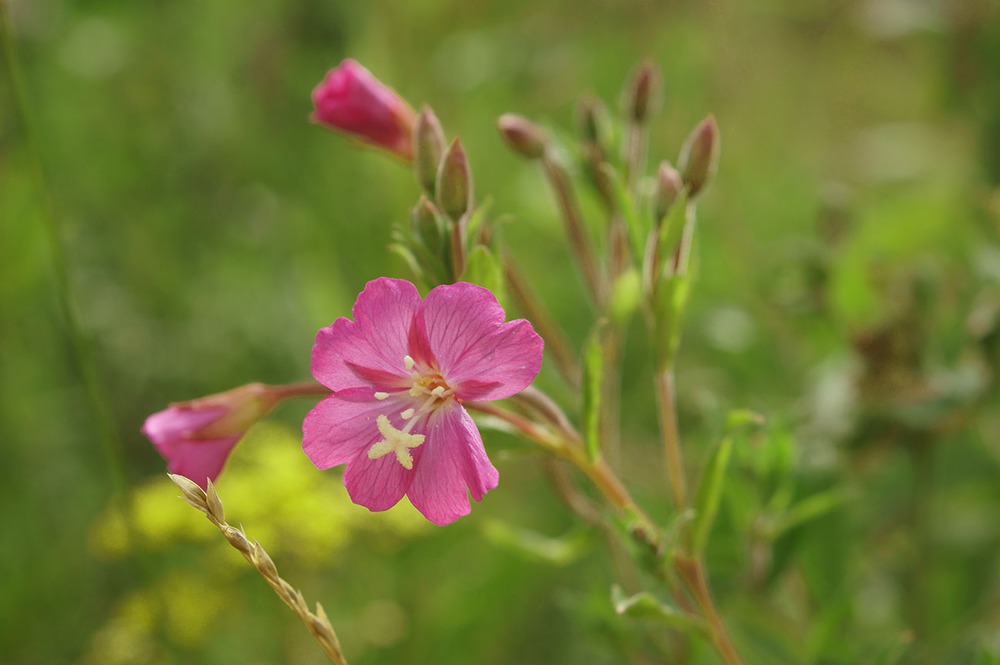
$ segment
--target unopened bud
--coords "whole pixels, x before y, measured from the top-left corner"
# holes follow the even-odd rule
[[[578,103],[577,112],[580,135],[584,143],[597,145],[603,147],[606,133],[605,129],[608,122],[608,113],[606,108],[598,98],[588,94],[581,97]]]
[[[259,383],[253,383],[226,392],[172,405],[167,409],[149,416],[142,427],[142,431],[166,460],[171,473],[186,477],[203,489],[207,489],[207,480],[214,480],[219,475],[229,453],[248,430],[284,398],[278,389]]]
[[[664,218],[683,188],[683,182],[680,173],[668,163],[664,161],[660,165],[657,172],[655,196],[655,218],[657,223]]]
[[[658,76],[656,67],[652,61],[646,60],[639,65],[626,90],[625,96],[626,110],[635,122],[641,123],[646,120],[650,112]]]
[[[377,79],[366,69],[354,60],[348,59],[329,72],[322,82],[315,87],[312,93],[314,111],[311,118],[314,122],[336,131],[343,132],[371,145],[387,150],[409,162],[413,157],[413,132],[416,115],[407,102]]]
[[[521,116],[513,114],[504,114],[498,120],[498,129],[511,150],[528,159],[536,159],[542,156],[546,148],[547,138],[543,131],[527,119]]]
[[[436,188],[436,199],[439,208],[453,220],[458,220],[471,208],[472,196],[472,178],[466,155],[459,139],[456,138],[444,155],[441,161],[437,177]]]
[[[415,168],[418,181],[427,193],[433,195],[438,168],[444,148],[444,134],[440,123],[437,117],[429,106],[424,106],[417,120],[414,132]]]
[[[713,115],[710,114],[693,130],[686,140],[681,150],[678,160],[678,167],[691,197],[697,195],[710,181],[716,171],[720,145],[718,129]]]

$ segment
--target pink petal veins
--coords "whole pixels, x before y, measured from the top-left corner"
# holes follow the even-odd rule
[[[420,464],[415,470],[413,479],[407,493],[412,505],[431,522],[440,526],[449,524],[470,513],[471,509],[465,482],[462,477],[453,455],[445,446],[429,445],[422,453]]]
[[[449,372],[448,379],[453,385],[459,398],[471,401],[492,401],[512,396],[529,386],[539,372],[543,355],[543,340],[526,320],[521,319],[506,323],[494,333],[481,339],[466,350],[462,360]]]
[[[347,464],[344,474],[344,483],[353,502],[374,511],[384,511],[396,505],[406,492],[414,472],[404,468],[392,454],[375,459],[370,459],[366,450],[362,450]],[[421,446],[411,451],[416,464],[421,455]]]
[[[303,423],[303,450],[317,468],[324,469],[348,462],[365,452],[381,438],[376,423],[379,415],[389,415],[394,422],[398,421],[398,414],[410,405],[390,398],[383,401],[374,400],[371,388],[356,388],[339,392],[324,399],[308,413]]]
[[[411,348],[418,354],[434,358],[440,370],[463,400],[493,400],[511,396],[528,386],[537,374],[541,365],[543,342],[526,320],[516,320],[504,324],[505,313],[493,294],[485,288],[470,284],[460,283],[435,288],[428,295],[417,312],[417,324],[411,338]]]
[[[343,318],[338,319],[330,326],[319,331],[312,352],[312,373],[316,379],[334,391],[365,385],[381,384],[381,388],[399,378],[407,378],[409,374],[402,361],[408,352],[407,337],[420,301],[419,293],[413,285],[403,280],[381,278],[369,282],[358,298],[353,309],[354,321]]]

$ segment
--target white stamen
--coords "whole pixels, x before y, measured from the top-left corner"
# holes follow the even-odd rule
[[[414,359],[411,356],[407,355],[404,358],[404,363],[405,367],[408,371],[412,370],[415,365]]]
[[[431,391],[431,395],[439,398],[443,397],[445,390],[445,386],[437,386]]]
[[[400,413],[400,415],[404,420],[408,420],[414,416],[415,412],[415,408],[408,408]]]
[[[385,392],[375,392],[374,397],[378,400],[384,400],[388,398],[389,397],[389,393]]]

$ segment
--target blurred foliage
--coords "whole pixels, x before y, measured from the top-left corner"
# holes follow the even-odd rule
[[[692,471],[705,467],[733,408],[765,413],[768,425],[736,436],[707,552],[717,598],[748,663],[995,663],[1000,657],[1000,415],[996,374],[1000,364],[1000,48],[1000,9],[994,0],[760,0],[742,3],[673,1],[339,2],[296,0],[136,3],[7,0],[25,93],[18,101],[4,57],[0,109],[0,503],[6,510],[0,561],[0,651],[10,663],[322,662],[307,633],[195,511],[184,505],[138,426],[163,405],[255,380],[282,382],[306,377],[314,331],[346,313],[364,282],[379,275],[405,276],[405,264],[387,251],[393,225],[405,225],[418,190],[404,167],[308,124],[309,90],[341,57],[354,56],[415,104],[431,102],[450,135],[459,133],[502,236],[579,350],[589,334],[587,306],[571,268],[556,273],[565,250],[553,206],[534,169],[505,151],[493,124],[507,110],[537,118],[556,135],[570,136],[577,96],[588,89],[613,106],[632,64],[648,55],[664,70],[663,111],[653,127],[651,157],[674,159],[683,137],[706,112],[714,111],[722,133],[721,170],[701,203],[698,261],[677,369],[682,433]],[[610,594],[619,557],[578,527],[548,486],[540,454],[500,432],[486,438],[504,481],[469,517],[444,530],[416,522],[408,508],[373,516],[346,501],[337,472],[317,473],[298,451],[297,424],[309,405],[288,405],[240,446],[218,485],[231,515],[269,550],[287,578],[328,609],[352,663],[659,662],[670,639],[660,623],[617,616]],[[624,351],[622,472],[655,517],[669,519],[646,360],[631,343]],[[684,663],[716,663],[705,643],[690,641]],[[65,286],[80,330],[75,334],[59,301]],[[98,370],[89,382],[78,360],[82,347]],[[547,363],[540,382],[559,393],[554,369]],[[93,408],[110,403],[112,432]],[[584,212],[599,210],[597,194],[586,195]]]

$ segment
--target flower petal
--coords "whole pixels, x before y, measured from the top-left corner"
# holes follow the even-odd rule
[[[412,351],[427,359],[435,360],[439,370],[461,399],[489,401],[511,396],[529,386],[539,371],[542,359],[543,342],[526,320],[520,319],[503,324],[505,313],[493,294],[485,288],[465,283],[437,287],[431,291],[418,310],[410,344]]]
[[[338,391],[363,385],[383,387],[390,387],[409,377],[403,359],[408,353],[407,338],[421,298],[415,287],[405,280],[381,278],[369,282],[358,297],[353,309],[354,322],[340,317],[330,326],[319,331],[312,352],[312,373],[316,379],[332,390]]]
[[[309,412],[303,422],[303,450],[317,468],[324,469],[351,461],[381,438],[376,422],[379,415],[386,414],[398,424],[402,421],[397,414],[408,407],[409,403],[402,404],[393,398],[382,401],[374,399],[372,389],[367,387],[344,390],[325,398]]]
[[[372,511],[382,511],[393,507],[404,496],[412,478],[413,471],[405,469],[397,460],[394,455],[386,455],[374,460],[368,458],[367,451],[362,450],[347,464],[344,474],[344,483],[353,502],[366,507]],[[412,451],[415,460],[419,453],[418,448]]]
[[[498,485],[499,474],[488,458],[475,423],[463,408],[459,408],[437,415],[428,427],[425,442],[420,448],[421,456],[415,464],[413,480],[407,492],[412,504],[430,521],[439,525],[446,525],[469,513],[471,509],[468,497],[469,492],[476,501],[480,501],[485,493]]]
[[[168,455],[162,448],[158,448],[167,460],[168,472],[183,476],[198,484],[203,489],[207,489],[207,480],[216,481],[231,451],[239,441],[239,437],[228,437],[223,439],[205,440],[176,440],[171,442]]]
[[[156,447],[160,448],[179,438],[189,436],[204,427],[219,419],[229,412],[229,408],[222,406],[200,408],[196,409],[187,407],[173,406],[167,409],[153,414],[147,417],[141,429],[142,433],[153,442]]]

